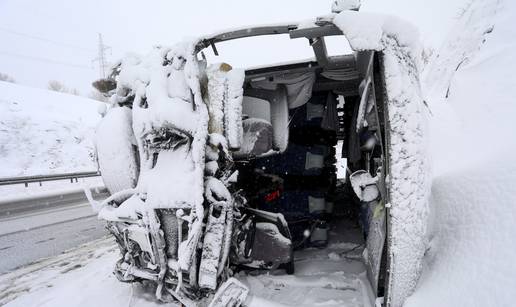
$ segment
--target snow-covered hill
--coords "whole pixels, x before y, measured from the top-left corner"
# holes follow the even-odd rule
[[[0,177],[45,174],[82,171],[93,171],[97,169],[93,157],[93,145],[92,138],[95,126],[100,117],[96,111],[100,102],[76,96],[23,86],[0,81]]]

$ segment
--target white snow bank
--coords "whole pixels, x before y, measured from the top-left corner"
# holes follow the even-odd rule
[[[4,82],[0,82],[0,166],[0,177],[46,174],[97,170],[94,160],[94,149],[92,137],[96,123],[100,118],[96,110],[100,102],[81,97],[18,85]]]
[[[494,29],[494,17],[499,8],[497,0],[484,0],[477,3],[471,2],[466,5],[464,13],[445,37],[446,39],[444,43],[431,59],[431,62],[425,70],[423,78],[427,93],[434,93],[438,98],[443,98],[452,93],[447,89],[450,87],[456,71],[472,62],[477,52],[481,49],[484,42],[487,37]]]
[[[469,169],[462,169],[435,178],[433,182],[431,205],[433,229],[430,233],[430,248],[425,256],[425,269],[417,290],[404,306],[483,306],[510,306],[514,304],[514,289],[516,289],[516,263],[514,262],[516,241],[516,230],[514,224],[516,213],[516,163],[511,162],[515,152],[497,156]]]
[[[513,95],[509,90],[515,86],[516,79],[513,72],[516,67],[514,59],[516,29],[513,19],[516,15],[514,5],[506,1],[502,4],[497,0],[485,0],[471,5],[449,35],[447,41],[433,58],[424,73],[423,83],[425,94],[434,114],[434,119],[431,123],[434,167],[434,172],[436,176],[457,168],[466,168],[479,163],[496,155],[504,149],[515,148],[516,140],[513,135],[515,107]],[[441,150],[447,147],[451,150]]]
[[[425,86],[429,104],[434,115],[431,124],[431,142],[434,176],[430,206],[431,218],[429,233],[430,247],[424,259],[424,271],[415,293],[407,301],[406,306],[514,306],[513,292],[516,287],[516,266],[514,260],[516,253],[516,228],[514,223],[516,215],[516,165],[514,158],[516,151],[516,139],[513,134],[516,129],[514,95],[512,90],[516,85],[514,53],[516,55],[516,3],[509,1],[486,0],[471,2],[440,51],[435,56],[426,71]]]

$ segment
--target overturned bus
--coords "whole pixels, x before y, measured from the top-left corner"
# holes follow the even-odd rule
[[[170,47],[157,47],[145,57],[131,55],[114,65],[110,77],[96,82],[95,86],[110,97],[110,105],[96,131],[97,158],[103,180],[112,196],[100,203],[90,200],[118,244],[121,254],[113,272],[121,282],[152,282],[157,297],[164,301],[177,301],[186,306],[245,306],[253,295],[234,275],[243,271],[296,273],[295,251],[308,248],[325,248],[334,224],[343,221],[361,226],[363,237],[363,260],[374,299],[386,306],[400,306],[415,288],[426,246],[424,240],[428,189],[424,142],[425,107],[419,91],[417,40],[410,26],[396,19],[335,7],[335,13],[307,22],[243,28],[214,34]],[[282,36],[305,41],[313,49],[314,59],[245,69],[234,68],[228,63],[208,64],[203,52],[207,47],[217,54],[217,46],[227,41],[263,35]],[[353,53],[331,56],[327,53],[325,39],[331,36],[348,41]],[[337,161],[345,157],[344,176],[338,176]]]

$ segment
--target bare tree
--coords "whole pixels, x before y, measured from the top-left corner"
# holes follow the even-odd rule
[[[53,91],[66,93],[68,90],[64,84],[56,80],[52,80],[48,82],[48,89]]]
[[[79,91],[75,88],[69,88],[59,81],[55,80],[52,80],[48,82],[47,88],[50,90],[63,93],[67,93],[72,95],[79,96],[81,95]]]
[[[68,93],[76,96],[80,96],[80,92],[75,88],[72,88],[67,91]]]

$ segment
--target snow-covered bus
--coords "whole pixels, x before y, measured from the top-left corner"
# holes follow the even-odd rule
[[[349,239],[364,266],[369,297],[383,306],[400,306],[413,291],[420,272],[423,253],[428,189],[424,142],[425,106],[420,94],[418,71],[419,47],[411,26],[394,18],[358,12],[357,1],[335,1],[332,14],[297,23],[254,26],[224,31],[168,47],[156,47],[145,57],[129,55],[114,66],[110,78],[96,82],[96,86],[110,97],[110,106],[97,129],[97,156],[104,183],[112,195],[102,203],[92,202],[120,246],[121,256],[115,267],[115,275],[123,282],[147,281],[155,284],[156,296],[164,301],[178,301],[187,306],[231,306],[252,305],[253,290],[237,278],[240,272],[280,272],[296,274],[295,251],[331,248],[333,238]],[[314,54],[311,58],[255,67],[233,68],[230,59],[223,63],[209,63],[205,53],[219,54],[220,47],[229,42],[258,36],[279,37],[304,41]],[[326,40],[337,38],[349,44],[349,53],[329,54]],[[250,57],[259,51],[240,50]],[[335,257],[344,257],[348,251],[342,250]],[[272,49],[272,44],[259,47]]]

